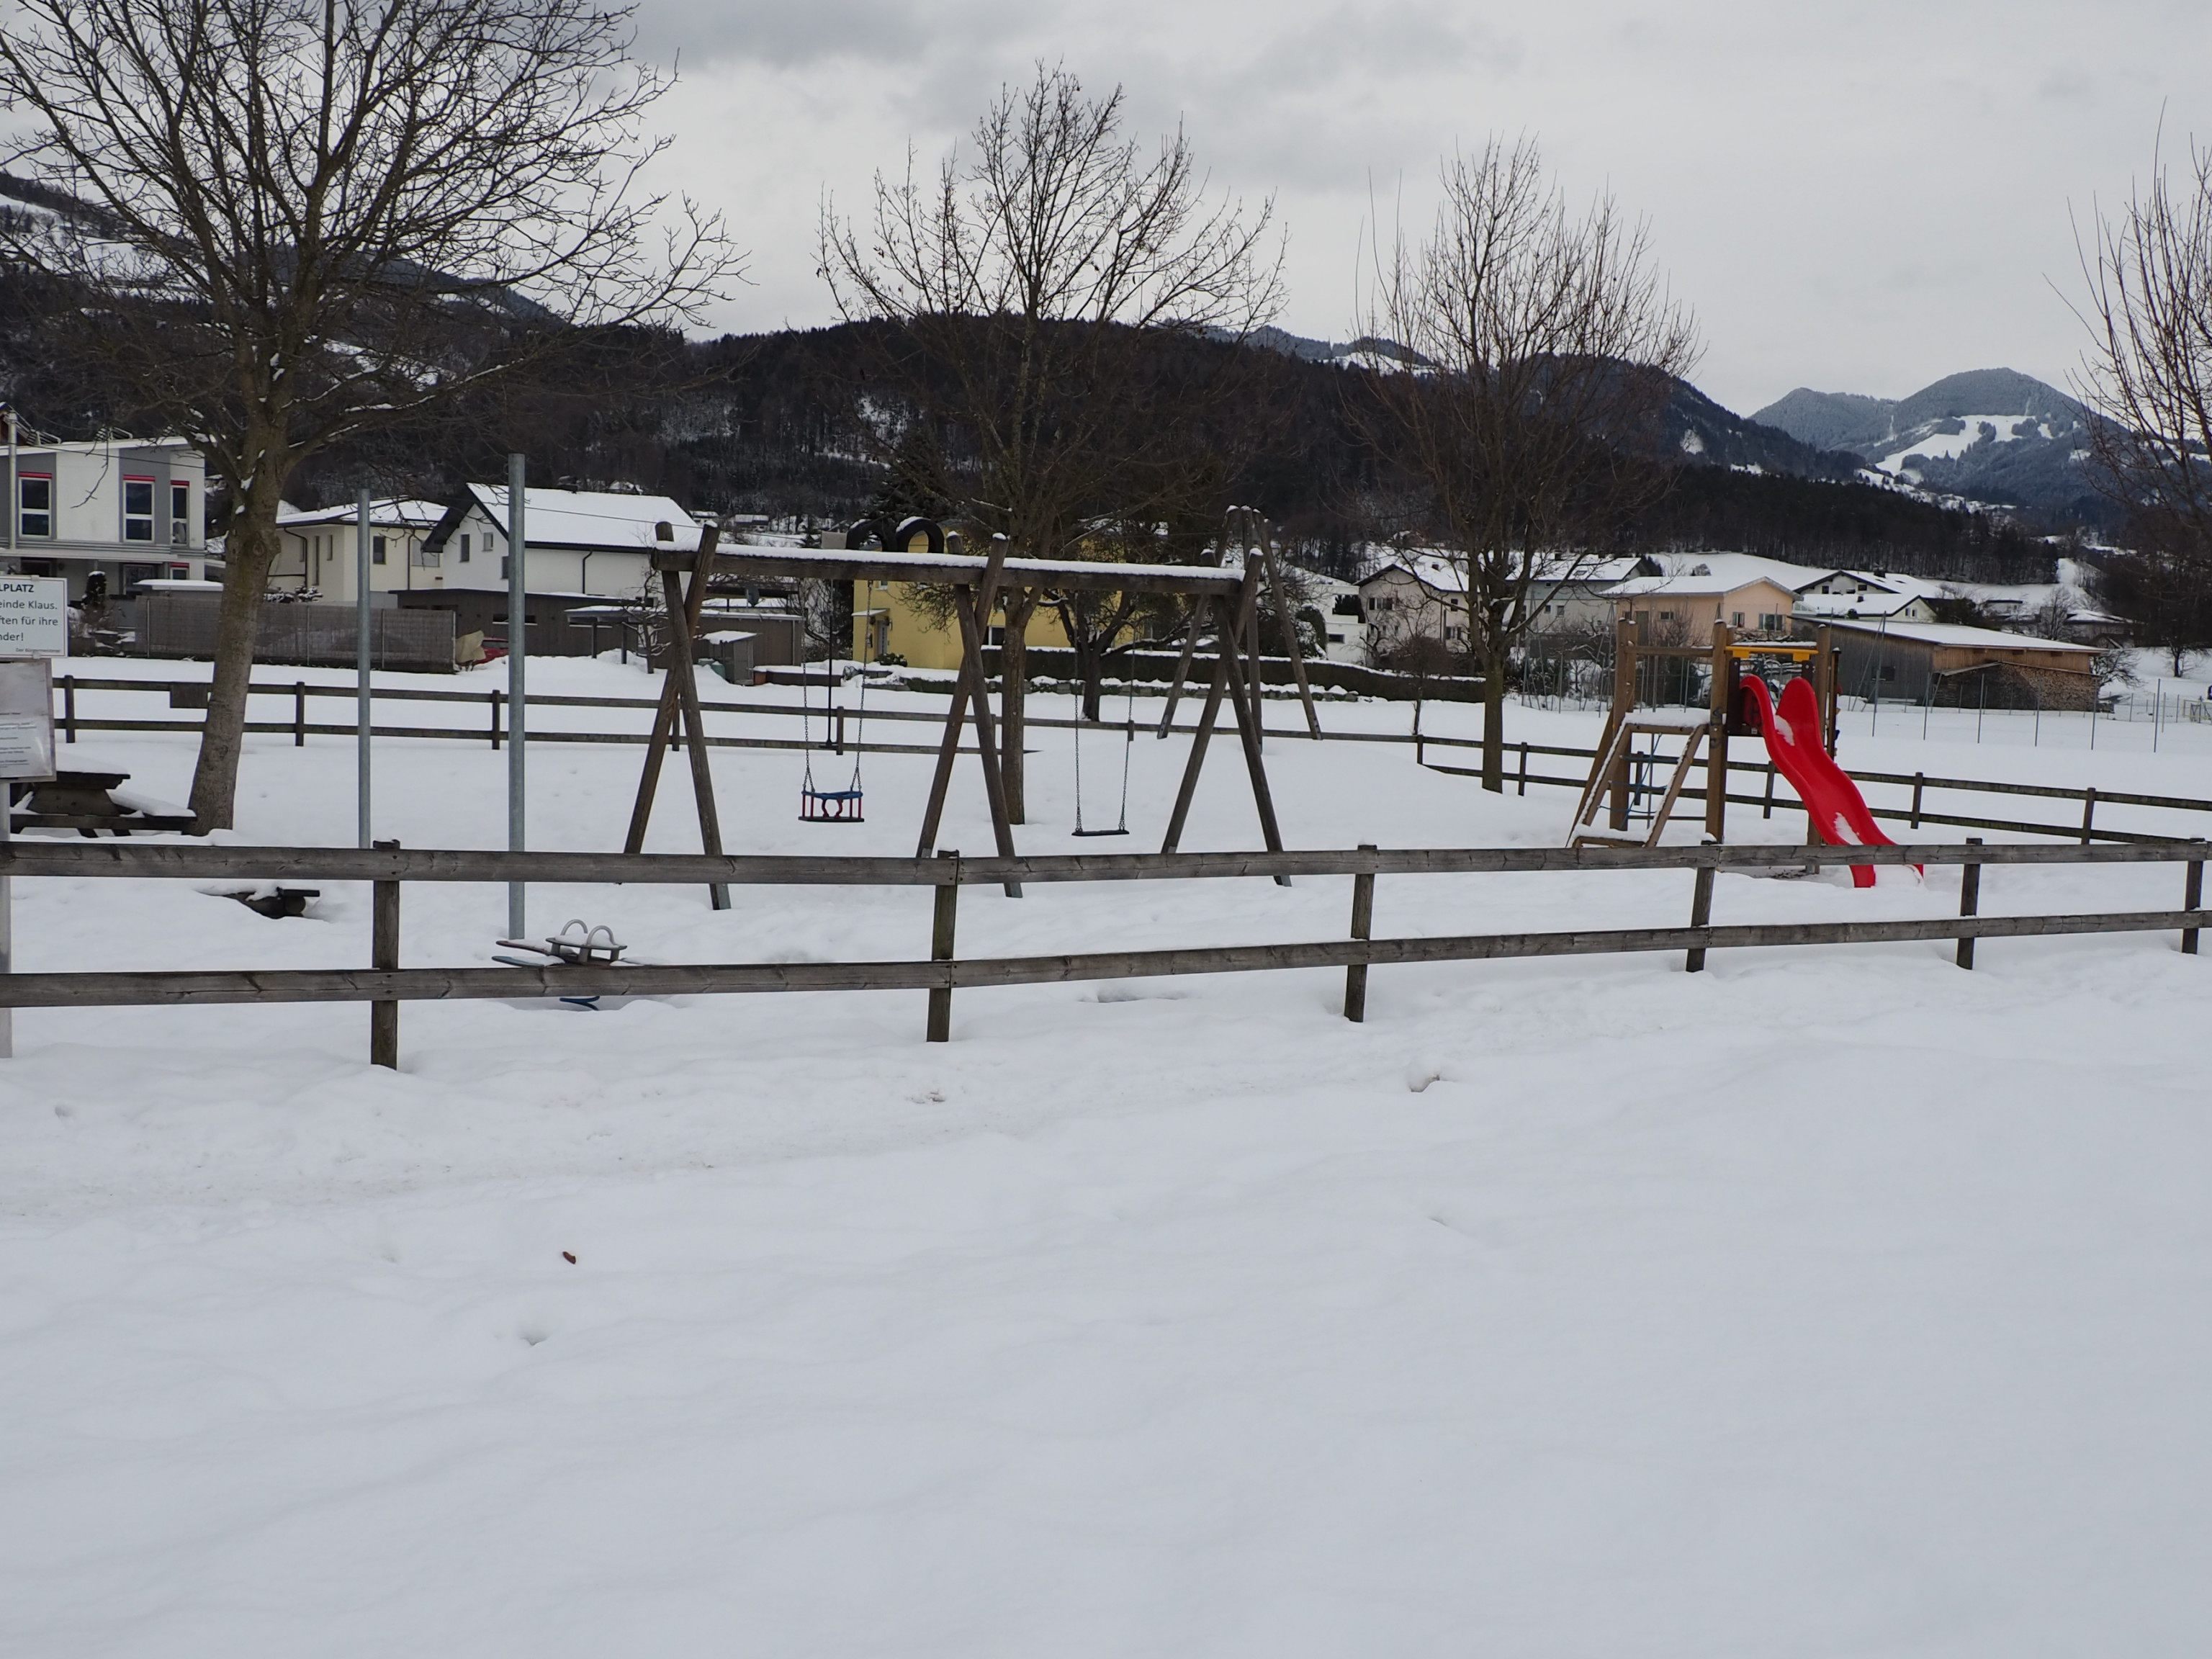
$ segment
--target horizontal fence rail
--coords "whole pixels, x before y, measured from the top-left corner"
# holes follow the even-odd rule
[[[973,988],[1252,971],[1700,950],[2186,930],[2212,925],[2212,912],[2191,909],[2042,916],[1984,916],[1853,922],[1719,926],[1360,939],[953,960],[474,969],[202,970],[15,975],[0,984],[0,1003],[15,1007],[465,1000]]]
[[[2169,836],[2096,824],[2095,811],[2110,806],[2212,815],[2212,799],[2124,791],[1888,772],[1852,771],[1856,782],[1912,791],[1912,806],[1868,804],[1873,817],[1889,823],[2154,845]],[[821,738],[708,734],[709,749],[781,750],[824,750],[866,755],[935,756],[938,744],[866,738],[861,712],[851,700],[828,709],[758,700],[702,700],[705,714],[823,721]],[[198,720],[96,717],[76,712],[79,691],[204,696],[208,682],[62,676],[55,681],[64,732],[198,732]],[[374,738],[501,743],[505,692],[401,688],[374,691],[377,701],[471,706],[486,709],[486,724],[473,727],[372,725]],[[1576,745],[1508,741],[1504,781],[1522,795],[1530,786],[1583,789],[1595,750]],[[296,682],[253,684],[250,696],[290,699],[295,707],[290,720],[248,720],[244,730],[256,735],[351,738],[358,734],[352,721],[308,721],[304,710],[309,698],[356,699],[353,686]],[[2073,823],[2005,819],[1929,806],[1927,797],[1945,793],[1997,795],[2069,802],[2082,807],[2082,817]],[[1483,739],[1414,732],[1328,732],[1325,741],[1411,745],[1428,770],[1476,777],[1480,769],[1428,759],[1428,752],[1480,750]],[[1728,792],[1728,803],[1772,811],[1802,810],[1791,794],[1778,793],[1779,775],[1769,761],[1731,760],[1729,770],[1762,780],[1762,793]],[[532,708],[657,711],[658,699],[550,694],[529,697]],[[650,732],[548,729],[532,730],[530,743],[644,745]],[[866,723],[942,725],[943,717],[933,710],[872,707],[864,711]],[[1024,724],[1034,730],[1112,730],[1120,723],[1031,714]],[[1565,775],[1529,769],[1533,757],[1581,763],[1582,773]],[[1304,727],[1267,728],[1262,736],[1300,741],[1310,736]],[[1702,803],[1707,787],[1686,783],[1680,798]],[[1631,785],[1635,798],[1656,797],[1657,788],[1639,781]],[[1702,777],[1708,769],[1702,755],[1691,769]],[[1189,736],[1195,726],[1176,725],[1171,732]]]
[[[2203,908],[2203,842],[2075,845],[1749,846],[1331,849],[1302,852],[902,858],[522,853],[447,849],[258,848],[124,842],[14,842],[0,853],[0,876],[9,878],[318,878],[374,884],[373,968],[0,974],[0,1008],[362,1001],[371,1005],[371,1063],[398,1066],[398,1006],[405,1001],[878,990],[929,992],[928,1041],[949,1040],[951,993],[958,989],[1299,969],[1343,969],[1346,1018],[1364,1019],[1368,970],[1377,966],[1682,951],[1687,972],[1701,971],[1711,950],[1949,940],[1968,969],[1978,939],[2176,931],[2191,955],[2212,915]],[[500,883],[518,880],[545,884],[601,884],[911,886],[936,888],[929,958],[854,962],[398,968],[400,893],[405,881]],[[951,951],[960,888],[1006,883],[1282,878],[1296,875],[1355,878],[1349,938],[1297,942],[956,959]],[[1695,872],[1691,926],[1369,938],[1376,878],[1382,875],[1608,871]],[[1962,866],[1959,916],[1725,926],[1710,921],[1714,872],[1817,869],[1863,863]],[[1986,916],[1977,913],[1984,866],[2129,865],[2183,862],[2185,893],[2180,909]]]
[[[942,857],[885,856],[728,855],[371,848],[293,848],[128,841],[88,842],[15,840],[0,852],[0,875],[38,877],[431,881],[453,883],[564,884],[947,886],[1111,880],[1269,878],[1303,876],[1512,873],[1716,869],[1751,872],[1871,865],[2048,866],[2158,863],[2205,858],[2212,846],[2185,841],[2092,845],[1938,843],[1852,847],[1759,844],[1632,847],[1358,849]]]

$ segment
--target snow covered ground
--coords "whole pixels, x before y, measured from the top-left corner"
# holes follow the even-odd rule
[[[598,1014],[495,1003],[404,1007],[399,1073],[365,1066],[367,1011],[346,1006],[21,1012],[0,1090],[0,1651],[43,1655],[1132,1654],[2014,1655],[2193,1651],[2212,1613],[2212,1235],[2201,1026],[2210,963],[2138,937],[1984,943],[1972,975],[1932,945],[1717,955],[1701,977],[1657,957],[1376,969],[1364,1027],[1340,1020],[1341,975],[1311,972],[960,994],[951,1045],[925,1046],[920,994],[641,1001]],[[182,883],[18,882],[16,959],[25,969],[363,963],[368,894],[332,885],[305,918],[273,922]],[[963,954],[1340,936],[1348,880],[970,889],[960,915]],[[747,889],[719,916],[696,890],[535,890],[533,921],[605,921],[657,961],[921,955],[926,892]],[[1554,844],[1572,795],[1492,799],[1386,744],[1278,740],[1267,759],[1293,845]],[[1382,880],[1377,933],[1681,922],[1691,878],[1668,874]],[[870,757],[865,826],[799,825],[795,754],[720,750],[713,759],[733,849],[909,852],[927,761]],[[2212,732],[2137,750],[1978,745],[1846,729],[1844,763],[2212,796]],[[378,830],[414,846],[502,844],[504,757],[472,744],[394,740],[379,746]],[[345,844],[353,827],[350,741],[267,737],[251,747],[236,841]],[[617,846],[640,751],[549,743],[531,755],[536,845]],[[1036,733],[1027,850],[1154,847],[1183,745],[1138,739],[1128,843],[1073,842],[1067,732]],[[1717,921],[1953,913],[1957,874],[1917,883],[1720,879]],[[2178,870],[1990,871],[1984,910],[2172,905]],[[478,964],[505,919],[500,890],[409,888],[404,962]],[[191,750],[181,736],[101,735],[77,745],[157,797],[185,794]],[[1187,846],[1255,843],[1234,742],[1216,748]],[[583,663],[534,665],[535,690],[646,692],[642,674]],[[1118,743],[1085,738],[1086,817],[1112,817]],[[671,769],[653,845],[696,847],[680,769]],[[979,787],[963,769],[945,843],[988,848]],[[1587,743],[1595,716],[1515,713],[1514,737]],[[1333,726],[1400,729],[1402,707],[1329,708]],[[1789,840],[1802,821],[1750,810],[1731,834]],[[1429,730],[1473,729],[1475,710],[1430,708]]]

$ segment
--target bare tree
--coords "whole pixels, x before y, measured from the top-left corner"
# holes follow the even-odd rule
[[[2134,190],[2124,206],[2109,218],[2100,211],[2086,239],[2077,224],[2077,244],[2087,289],[2086,308],[2075,307],[2092,337],[2075,390],[2101,419],[2090,422],[2092,456],[2105,491],[2131,514],[2156,520],[2163,556],[2212,593],[2212,152],[2191,143],[2189,167],[2178,180],[2156,152],[2148,187]]]
[[[1149,154],[1125,133],[1121,88],[1093,99],[1065,69],[1041,64],[1027,86],[1005,88],[973,131],[969,154],[948,153],[931,179],[919,175],[911,153],[902,179],[876,178],[872,227],[866,234],[825,204],[820,238],[821,268],[845,317],[891,321],[884,370],[927,438],[916,441],[903,424],[889,434],[917,493],[945,499],[988,535],[1004,535],[1016,556],[1074,557],[1097,524],[1133,517],[1144,491],[1137,483],[1164,439],[1129,418],[1128,388],[1148,331],[1218,329],[1237,339],[1271,316],[1279,302],[1281,248],[1271,235],[1272,202],[1250,215],[1234,199],[1212,195],[1179,130]],[[1025,628],[1047,596],[1033,589],[1003,592],[1002,744],[1008,805],[1017,823],[1024,818],[1023,754]]]
[[[96,339],[144,405],[199,446],[229,511],[217,659],[191,804],[203,830],[231,824],[258,609],[276,552],[278,497],[300,462],[339,441],[410,418],[547,356],[594,326],[685,319],[737,275],[737,259],[715,219],[641,191],[639,173],[661,146],[642,135],[642,117],[671,82],[629,59],[629,12],[591,0],[17,0],[0,43],[0,99],[29,125],[21,155],[83,210],[45,222],[25,252],[91,295]]]
[[[1625,222],[1607,196],[1577,218],[1545,170],[1536,143],[1528,138],[1449,158],[1442,167],[1443,199],[1430,238],[1414,248],[1401,234],[1386,263],[1380,256],[1364,331],[1402,347],[1412,367],[1374,376],[1362,417],[1378,446],[1423,485],[1432,539],[1466,575],[1470,653],[1484,678],[1483,787],[1504,788],[1503,704],[1514,650],[1556,589],[1585,572],[1620,525],[1666,486],[1656,430],[1674,386],[1697,357],[1696,325],[1654,269],[1645,226]]]

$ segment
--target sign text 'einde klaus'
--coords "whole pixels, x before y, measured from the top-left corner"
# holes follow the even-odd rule
[[[0,657],[58,657],[68,653],[68,583],[62,578],[0,575]]]

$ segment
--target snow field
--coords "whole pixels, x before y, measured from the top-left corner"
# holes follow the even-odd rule
[[[1715,954],[1703,976],[1656,956],[1375,969],[1364,1027],[1340,1020],[1341,975],[1295,972],[959,994],[951,1045],[924,1045],[921,994],[642,1000],[595,1015],[495,1003],[403,1006],[401,1073],[371,1071],[360,1006],[23,1012],[0,1101],[0,1650],[56,1655],[778,1653],[781,1654],[2185,1652],[2205,1620],[2209,1238],[2202,975],[2167,935],[1984,943],[1970,975],[1938,945]],[[24,969],[335,965],[367,960],[368,892],[333,885],[307,918],[273,923],[182,883],[17,882],[16,958]],[[741,888],[722,916],[695,889],[532,890],[533,927],[602,919],[652,960],[915,957],[927,947],[927,891]],[[1341,936],[1348,879],[967,890],[963,954]],[[1386,745],[1279,741],[1267,761],[1292,845],[1555,844],[1571,793],[1495,799]],[[1682,922],[1691,878],[1688,874],[1382,878],[1376,934]],[[744,850],[910,852],[928,761],[870,757],[866,825],[815,830],[795,823],[798,755],[715,752],[726,841]],[[464,744],[380,744],[378,830],[416,846],[502,844],[504,757]],[[349,741],[254,739],[236,840],[343,845],[353,826]],[[531,754],[535,845],[617,846],[640,750],[551,744]],[[1183,746],[1138,739],[1128,842],[1072,842],[1066,732],[1036,732],[1025,850],[1152,848]],[[1928,883],[1720,879],[1719,921],[1954,913],[1956,874]],[[2177,903],[2176,868],[1988,870],[1984,911]],[[408,887],[404,962],[477,963],[505,919],[501,890]],[[2212,795],[2212,757],[2107,752],[2065,758],[2101,786]],[[1234,740],[1211,756],[1188,847],[1255,842]],[[78,746],[180,798],[191,754],[179,738],[105,735]],[[2010,777],[2052,761],[1911,742],[1926,770]],[[696,846],[682,769],[669,770],[652,845]],[[945,843],[988,848],[979,787],[963,765]],[[599,665],[535,665],[533,686],[631,690]],[[1590,717],[1516,714],[1515,737],[1588,743]],[[1750,811],[1731,832],[1789,840],[1802,819]],[[1846,732],[1845,764],[1914,770],[1875,745]],[[1405,718],[1367,704],[1326,712],[1331,724]]]

